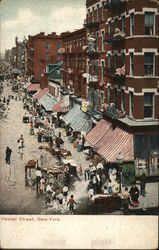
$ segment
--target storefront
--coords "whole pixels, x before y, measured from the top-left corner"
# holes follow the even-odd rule
[[[147,174],[158,174],[158,168],[159,164],[158,159],[159,161],[158,154],[158,148],[159,136],[156,134],[135,134],[134,137],[134,156],[136,164],[136,173],[140,175],[143,171],[144,172]]]

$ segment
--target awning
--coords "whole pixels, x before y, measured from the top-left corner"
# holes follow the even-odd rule
[[[73,118],[70,125],[74,131],[82,131],[86,132],[90,131],[91,127],[91,123],[92,122],[88,123],[89,120],[88,115],[87,116],[84,112],[83,113],[81,109],[80,112],[77,113]]]
[[[99,123],[98,121],[98,124],[87,134],[85,138],[91,146],[95,147],[96,145],[103,137],[107,132],[111,126],[111,122],[110,124],[109,122],[104,120],[103,118],[102,121],[101,119]]]
[[[39,90],[40,88],[40,84],[31,84],[27,87],[27,91],[30,92],[35,92]]]
[[[37,99],[38,100],[39,100],[48,93],[49,89],[48,91],[48,88],[44,88],[44,89],[39,91],[36,93],[35,93],[33,97]]]
[[[46,95],[42,97],[39,101],[39,104],[43,106],[44,107],[46,111],[52,111],[53,106],[55,105],[57,101],[55,100],[57,99],[53,98],[54,97],[49,94],[46,94]]]
[[[69,124],[71,122],[75,115],[79,113],[80,111],[80,106],[77,104],[75,105],[74,106],[63,118],[63,121],[67,124]]]
[[[64,106],[63,105],[63,100],[62,99],[56,103],[53,107],[53,111],[59,113],[64,113],[68,111],[68,107]]]
[[[69,109],[69,95],[65,95],[67,96],[63,96],[53,107],[53,111],[59,113],[64,113],[68,111]]]
[[[33,94],[33,98],[37,99],[36,98],[36,94],[37,95],[43,90],[39,89],[36,93]]]
[[[108,132],[108,136],[105,135],[105,138],[101,141],[102,143],[98,149],[97,152],[99,154],[106,160],[110,162],[116,162],[117,155],[118,155],[120,151],[123,157],[123,161],[125,161],[134,160],[134,156],[133,139],[133,134],[127,132],[117,127],[115,130],[110,133]]]

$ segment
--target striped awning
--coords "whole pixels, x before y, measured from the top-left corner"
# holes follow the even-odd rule
[[[68,107],[64,106],[63,103],[63,99],[59,100],[53,107],[53,111],[59,113],[64,113],[68,111]]]
[[[53,106],[55,105],[57,101],[54,97],[49,94],[44,95],[39,101],[39,104],[43,106],[44,107],[46,111],[52,111]]]
[[[63,118],[63,121],[67,124],[69,124],[71,122],[75,115],[79,113],[80,111],[80,106],[77,104],[75,105],[74,106]]]
[[[115,130],[110,133],[108,131],[108,137],[106,134],[105,137],[97,151],[97,153],[101,155],[103,158],[109,162],[116,162],[117,160],[117,155],[118,155],[120,151],[123,157],[123,161],[135,160],[134,159],[133,140],[133,134],[132,134],[121,129],[117,127]]]
[[[70,125],[74,131],[82,131],[88,133],[86,132],[90,131],[91,127],[91,123],[89,123],[89,120],[88,115],[80,110],[80,112],[75,115],[72,120]]]
[[[69,108],[69,95],[64,95],[53,107],[53,111],[59,113],[64,113],[68,112]]]
[[[45,89],[41,90],[35,94],[34,93],[34,98],[37,98],[35,99],[40,100],[43,96],[49,92],[48,88],[43,88]]]
[[[27,91],[30,92],[35,92],[39,90],[40,88],[40,84],[31,84],[27,87]]]
[[[85,138],[91,146],[96,147],[96,144],[100,141],[110,128],[111,127],[111,123],[108,123],[110,122],[103,120],[105,119],[101,119],[99,123],[98,121],[98,124],[87,134]]]

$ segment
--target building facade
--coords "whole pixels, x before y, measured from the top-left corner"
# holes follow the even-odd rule
[[[27,73],[27,52],[26,47],[27,39],[24,37],[22,42],[18,41],[18,37],[15,38],[16,50],[16,67],[19,71],[20,69],[21,74],[23,74],[23,75]]]
[[[145,0],[138,1],[136,0],[119,0],[99,1],[87,0],[86,4],[87,8],[87,20],[86,24],[87,30],[87,37],[91,36],[94,37],[95,43],[92,53],[88,54],[87,59],[87,73],[94,76],[94,82],[90,81],[87,88],[88,98],[90,93],[95,92],[98,97],[98,101],[97,105],[99,109],[104,108],[104,117],[118,126],[134,134],[134,157],[137,169],[141,165],[149,170],[157,168],[158,148],[158,139],[159,97],[159,45],[159,6],[157,1]]]
[[[141,170],[153,174],[158,168],[158,145],[159,93],[159,8],[158,1],[146,0],[86,0],[86,15],[85,28],[68,34],[63,37],[63,43],[65,52],[63,53],[64,69],[63,80],[65,88],[73,89],[74,97],[83,97],[89,104],[89,109],[103,115],[104,119],[112,123],[113,127],[117,127],[133,135],[133,142],[134,160],[136,165],[136,169],[139,173]]]
[[[84,50],[83,52],[83,48],[86,44],[86,32],[85,28],[83,28],[73,32],[64,33],[62,34],[63,48],[62,52],[64,65],[63,66],[63,84],[64,90],[68,90],[72,92],[74,96],[76,98],[86,98],[86,87],[85,80],[82,76],[82,75],[86,70],[86,56]],[[73,96],[69,98],[73,99]]]
[[[61,57],[58,51],[61,46],[61,40],[60,36],[58,36],[53,32],[52,34],[46,35],[42,32],[41,33],[34,36],[30,36],[28,37],[27,48],[27,56],[28,70],[28,74],[34,81],[38,81],[41,83],[41,87],[42,89],[48,86],[48,77],[46,74],[46,65],[55,63],[54,64],[58,63],[61,59]]]
[[[13,68],[17,67],[16,66],[16,47],[13,47],[11,50],[10,58],[10,62]]]

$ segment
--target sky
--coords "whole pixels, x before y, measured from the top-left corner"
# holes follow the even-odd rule
[[[24,35],[27,39],[29,35],[35,35],[41,32],[45,32],[45,34],[49,34],[53,32],[59,33],[67,31],[73,31],[79,29],[83,27],[84,20],[86,17],[86,0],[0,0],[0,16],[1,20],[0,31],[0,41],[1,53],[4,53],[5,49],[10,49],[15,46],[15,37],[18,36],[18,40],[22,42]]]

